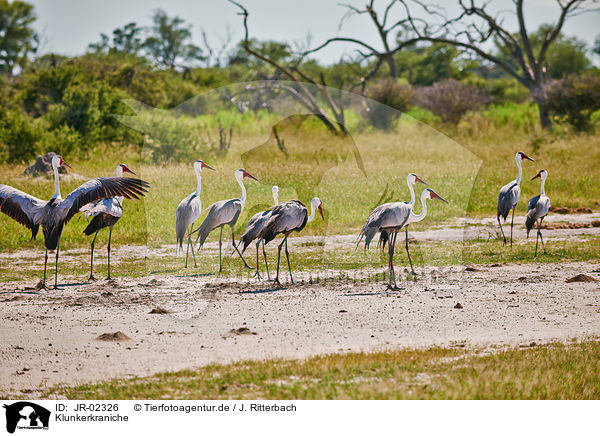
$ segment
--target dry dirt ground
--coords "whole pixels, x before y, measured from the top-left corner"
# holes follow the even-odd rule
[[[36,292],[27,289],[30,283],[0,283],[0,318],[3,324],[0,339],[0,392],[35,397],[51,385],[80,383],[194,367],[209,363],[276,357],[302,357],[322,353],[377,350],[413,346],[524,345],[571,338],[600,335],[600,282],[566,283],[567,279],[582,273],[600,281],[600,264],[591,262],[556,264],[517,264],[419,269],[420,277],[416,282],[402,282],[400,291],[388,292],[380,280],[372,281],[373,270],[352,271],[352,278],[334,279],[280,287],[247,279],[212,276],[154,276],[146,278],[121,278],[110,282],[79,283],[76,278],[61,274],[62,289]],[[546,231],[547,239],[576,236],[598,228]],[[15,258],[26,259],[40,254],[28,251],[0,254],[0,262]],[[327,244],[352,244],[353,237],[331,237]],[[116,251],[115,260],[132,254],[131,248],[124,247]],[[153,250],[137,248],[135,252],[143,256]],[[296,281],[307,280],[308,274],[297,273]],[[429,232],[415,233],[415,238],[426,238]],[[448,228],[442,233],[447,237],[455,230]],[[116,338],[103,334],[121,332]],[[163,249],[153,253],[159,255],[169,250]],[[487,228],[483,222],[477,228]]]

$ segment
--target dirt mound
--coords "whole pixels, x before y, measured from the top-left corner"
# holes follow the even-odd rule
[[[52,174],[52,160],[56,153],[52,152],[47,152],[44,156],[38,155],[34,163],[27,167],[24,172],[25,175],[29,175],[33,177],[37,177],[41,175]],[[59,167],[59,173],[64,174],[68,173],[65,167]]]
[[[549,211],[554,213],[561,214],[586,214],[593,213],[592,209],[590,208],[586,208],[582,207],[578,208],[556,207],[551,207]]]
[[[554,223],[550,222],[544,223],[542,225],[542,229],[556,230],[557,229],[580,229],[585,228],[600,227],[600,220],[596,220],[589,223],[581,223],[559,222]]]
[[[110,333],[104,333],[97,337],[96,339],[100,341],[114,342],[118,342],[131,340],[131,338],[126,335],[122,332],[120,331],[116,331],[118,332]]]
[[[157,308],[153,308],[149,313],[150,314],[167,314],[172,313],[171,311],[160,307],[155,307]]]
[[[247,335],[257,335],[257,333],[250,330],[249,328],[245,327],[241,327],[237,329],[231,329],[226,336],[226,337]]]
[[[579,274],[575,276],[566,280],[567,283],[584,282],[595,282],[599,281],[590,276],[583,274]]]

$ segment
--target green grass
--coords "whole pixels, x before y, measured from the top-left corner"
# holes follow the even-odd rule
[[[406,349],[386,352],[337,354],[313,357],[303,360],[285,360],[247,361],[226,365],[210,365],[194,370],[162,373],[147,377],[135,378],[71,387],[60,387],[50,390],[46,395],[78,399],[279,399],[466,399],[600,399],[600,343],[594,339],[582,342],[560,343],[532,347],[484,350],[457,348]]]
[[[426,227],[467,214],[473,216],[495,216],[497,189],[516,176],[514,152],[520,149],[536,158],[536,163],[525,161],[521,199],[517,214],[524,215],[527,199],[538,194],[540,183],[528,181],[539,169],[546,168],[550,174],[545,188],[555,206],[599,208],[600,184],[595,182],[600,154],[600,135],[565,135],[536,137],[509,129],[482,129],[468,135],[461,130],[455,134],[456,142],[428,127],[403,120],[395,133],[368,132],[356,134],[353,139],[364,162],[366,177],[360,172],[352,153],[332,156],[323,151],[325,140],[317,134],[298,138],[305,153],[299,162],[283,159],[278,151],[253,161],[246,169],[258,177],[262,182],[247,181],[248,202],[236,228],[238,237],[252,214],[271,205],[271,187],[274,182],[280,184],[280,200],[299,198],[307,202],[313,194],[322,199],[326,216],[325,224],[319,218],[305,227],[304,234],[340,234],[356,232],[376,205],[383,201],[407,200],[409,196],[405,181],[407,173],[416,172],[451,203],[429,202],[428,216],[420,225]],[[125,215],[115,227],[113,238],[115,244],[147,244],[154,246],[174,242],[174,211],[181,200],[196,188],[195,177],[191,163],[158,165],[142,163],[134,148],[126,150],[106,146],[97,153],[71,162],[74,172],[86,178],[113,175],[117,163],[125,162],[152,185],[151,191],[144,201],[125,201]],[[202,198],[204,208],[220,199],[239,197],[240,191],[232,172],[241,166],[240,154],[266,143],[272,150],[277,147],[267,131],[259,134],[235,136],[228,156],[210,161],[203,156],[197,155],[217,168],[218,172],[204,171]],[[6,183],[44,199],[52,195],[53,188],[51,179],[31,179],[22,175],[23,166],[1,165],[0,183]],[[11,250],[30,246],[28,231],[5,215],[0,215],[0,250]],[[61,247],[69,248],[87,245],[90,241],[82,233],[86,221],[75,219],[65,227]],[[83,181],[65,179],[60,187],[64,196]],[[325,171],[321,180],[311,178],[313,172]],[[43,237],[32,245],[42,250]],[[314,189],[306,188],[312,182],[317,183]]]

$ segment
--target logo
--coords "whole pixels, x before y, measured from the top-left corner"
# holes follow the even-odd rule
[[[6,428],[9,433],[14,433],[16,429],[48,429],[51,412],[45,408],[34,403],[25,401],[21,401],[8,405],[2,405],[6,410]]]

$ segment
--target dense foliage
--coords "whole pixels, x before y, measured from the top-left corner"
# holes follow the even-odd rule
[[[210,47],[206,37],[202,48],[192,44],[192,27],[179,17],[169,17],[164,11],[156,10],[151,27],[143,28],[132,22],[100,36],[100,41],[90,44],[88,53],[72,58],[51,54],[34,57],[38,38],[32,28],[35,14],[32,6],[25,2],[0,0],[0,87],[0,162],[30,161],[37,154],[52,150],[68,156],[91,152],[98,146],[141,145],[145,139],[138,131],[122,124],[115,115],[133,115],[124,100],[133,99],[155,108],[172,108],[205,91],[233,83],[257,80],[286,78],[276,67],[251,55],[241,43],[229,47],[227,41],[219,48]],[[505,124],[510,117],[513,125],[530,125],[529,91],[513,78],[480,59],[466,57],[455,47],[439,43],[419,44],[400,51],[394,57],[398,78],[391,77],[385,65],[369,77],[375,62],[347,58],[327,67],[308,57],[299,56],[298,51],[285,42],[250,39],[248,46],[276,62],[301,68],[308,79],[353,92],[360,92],[383,105],[374,104],[360,114],[346,110],[347,122],[363,117],[360,127],[387,130],[397,127],[399,114],[405,112],[427,123],[456,124],[469,112],[484,110],[493,101],[493,111],[481,112],[486,119]],[[565,121],[579,131],[593,128],[593,113],[599,109],[598,96],[600,76],[589,60],[585,44],[574,38],[560,37],[548,53],[546,64],[552,81],[548,87],[549,108],[559,122]],[[231,130],[234,136],[242,133],[242,128],[255,129],[266,119],[264,101],[259,99],[255,103],[220,113],[212,120],[199,120],[166,118],[157,122],[148,145],[154,161],[161,161],[175,142],[189,144],[182,156],[169,155],[169,159],[181,160],[197,150],[224,153],[218,133]],[[545,30],[541,27],[531,41],[538,47]],[[497,48],[498,56],[511,61],[500,43]],[[527,113],[523,122],[515,120]]]

